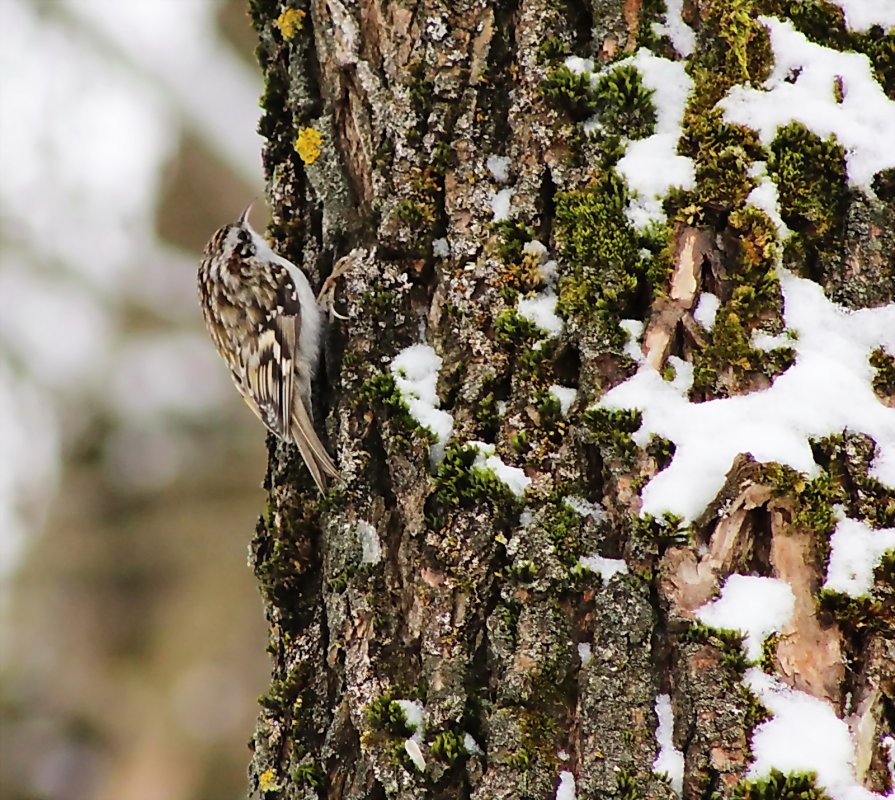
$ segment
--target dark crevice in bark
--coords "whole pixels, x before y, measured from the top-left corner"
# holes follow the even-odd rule
[[[563,4],[567,10],[565,16],[568,21],[568,29],[573,37],[573,48],[575,53],[582,54],[589,57],[593,56],[592,48],[594,25],[593,11],[589,0],[567,0]]]
[[[517,63],[515,32],[520,0],[508,0],[496,4],[494,19],[494,32],[489,51],[489,70],[491,81],[479,90],[485,105],[491,112],[489,122],[490,122],[495,152],[505,153],[505,146],[514,140],[509,120],[511,90],[515,87],[511,67]]]
[[[313,10],[304,19],[307,30],[301,39],[302,45],[300,53],[303,64],[304,91],[301,108],[295,110],[301,115],[299,121],[304,124],[322,115],[326,109],[326,105],[323,89],[324,81],[321,65],[314,46],[315,28],[317,23],[316,16]]]
[[[747,570],[756,575],[766,577],[773,577],[773,571],[771,564],[771,541],[772,537],[771,524],[771,517],[765,506],[749,511],[743,528],[749,532],[745,539],[751,542],[752,551],[744,566]]]
[[[555,213],[555,196],[557,188],[552,178],[551,170],[547,168],[543,173],[541,181],[538,202],[539,223],[538,234],[539,240],[549,246],[552,238],[553,224]]]

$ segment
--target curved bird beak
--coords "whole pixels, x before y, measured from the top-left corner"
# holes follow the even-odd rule
[[[249,215],[253,205],[251,202],[244,210],[238,219],[238,224],[248,224],[249,220]]]

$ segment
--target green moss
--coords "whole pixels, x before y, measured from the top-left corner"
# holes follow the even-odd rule
[[[627,192],[623,181],[610,171],[595,184],[585,189],[558,194],[556,199],[555,232],[558,248],[566,263],[558,288],[557,312],[567,318],[577,318],[583,324],[591,323],[601,316],[616,319],[630,309],[637,295],[644,270],[637,238],[624,213],[627,202]]]
[[[446,730],[436,734],[429,747],[429,751],[433,757],[449,764],[455,763],[463,758],[467,755],[462,738],[452,731]]]
[[[370,702],[365,711],[365,719],[367,724],[372,730],[380,731],[392,736],[406,738],[413,733],[403,709],[389,694],[383,694]]]
[[[540,423],[542,427],[550,427],[563,420],[561,404],[558,398],[547,389],[544,389],[539,391],[533,399],[536,408],[540,419]]]
[[[498,409],[498,402],[493,391],[491,391],[480,397],[474,409],[475,419],[479,428],[485,431],[493,431],[499,425],[500,415]]]
[[[779,130],[771,145],[768,163],[768,171],[778,188],[782,218],[791,229],[807,237],[823,237],[832,231],[843,214],[848,186],[844,148],[833,139],[823,140],[799,123],[794,122]]]
[[[888,603],[879,598],[868,595],[854,597],[822,588],[818,596],[819,606],[835,618],[845,633],[851,637],[865,637],[868,633],[877,632],[891,635],[895,629],[895,616],[891,597]]]
[[[688,544],[690,534],[688,526],[683,524],[683,518],[678,515],[666,512],[660,517],[654,517],[650,515],[633,518],[633,534],[641,541],[651,543],[657,543],[661,549],[671,546]]]
[[[708,0],[700,9],[705,35],[701,42],[708,45],[707,50],[697,54],[698,61],[716,72],[728,86],[738,83],[758,84],[767,76],[771,57],[767,31],[758,20],[757,0]]]
[[[568,45],[562,40],[556,36],[551,36],[542,43],[537,50],[539,63],[547,63],[559,60],[568,54],[569,50]]]
[[[616,785],[613,800],[641,800],[641,795],[635,775],[629,769],[621,769],[616,774]]]
[[[773,768],[767,777],[757,780],[746,780],[737,784],[732,795],[733,800],[829,800],[827,793],[817,786],[815,773],[791,773],[785,774]]]
[[[728,228],[738,241],[735,261],[728,277],[733,285],[730,296],[717,312],[714,326],[708,337],[708,343],[694,358],[694,392],[714,395],[727,394],[730,389],[750,388],[754,377],[760,374],[772,379],[794,363],[795,352],[789,347],[776,348],[768,352],[752,347],[752,333],[759,327],[782,330],[782,299],[775,267],[779,252],[775,226],[764,211],[745,205],[729,215]]]
[[[737,687],[740,699],[743,705],[744,715],[744,727],[746,731],[754,731],[755,728],[772,718],[772,714],[761,702],[757,695],[748,687],[741,683]]]
[[[530,767],[532,763],[532,755],[527,751],[523,749],[517,749],[505,762],[506,765],[514,769],[526,769]]]
[[[547,506],[542,524],[545,532],[553,545],[557,558],[567,567],[574,570],[578,565],[578,559],[583,553],[582,537],[584,521],[580,515],[559,498]]]
[[[519,263],[522,259],[524,245],[533,239],[535,235],[534,228],[518,220],[503,220],[492,224],[492,229],[498,236],[497,253],[500,259],[505,263]]]
[[[447,448],[444,458],[439,465],[434,479],[435,489],[433,500],[439,511],[433,519],[433,527],[440,528],[443,521],[443,515],[453,509],[462,508],[468,509],[484,503],[501,510],[512,516],[516,516],[521,511],[522,503],[503,481],[499,479],[491,469],[480,467],[474,465],[479,452],[476,447],[452,445]]]
[[[718,648],[722,653],[722,665],[738,674],[743,674],[750,664],[743,651],[744,636],[739,631],[712,627],[697,623],[693,623],[687,628],[682,637],[684,641],[708,645]]]
[[[630,140],[646,138],[655,131],[656,115],[652,100],[653,92],[644,85],[640,71],[635,66],[621,66],[600,76],[594,87],[593,93],[597,103],[601,125],[610,132]]]
[[[895,396],[895,358],[887,352],[884,348],[880,347],[872,352],[869,359],[870,364],[875,371],[872,381],[874,390],[880,398],[890,398]]]
[[[762,671],[773,674],[776,666],[776,653],[780,638],[779,634],[775,633],[767,637],[762,644],[761,655],[759,662]]]
[[[397,218],[409,226],[415,228],[421,226],[429,227],[434,221],[434,207],[428,203],[422,203],[410,198],[404,198],[395,206],[395,214]]]
[[[520,560],[506,567],[502,573],[510,582],[522,585],[527,585],[534,582],[537,576],[537,569],[531,561],[527,560]]]
[[[583,121],[592,116],[598,109],[598,100],[595,93],[590,73],[575,73],[563,64],[549,74],[542,85],[541,89],[543,94],[547,99],[567,113],[575,121]]]
[[[656,435],[651,435],[645,449],[648,454],[656,461],[657,468],[660,472],[670,464],[676,450],[676,445],[672,441]]]
[[[513,365],[516,376],[520,379],[524,380],[540,374],[544,365],[548,362],[549,348],[545,345],[535,347],[535,343],[542,342],[548,335],[532,322],[518,313],[514,307],[502,311],[494,321],[495,339],[498,343],[512,350],[514,359]]]
[[[641,0],[637,30],[637,44],[650,50],[659,55],[672,59],[676,57],[676,52],[667,36],[653,31],[653,23],[664,23],[667,10],[664,0]]]
[[[862,435],[846,432],[841,435],[831,436],[811,442],[812,452],[817,463],[824,467],[828,483],[826,504],[840,503],[846,507],[847,517],[864,520],[872,528],[884,528],[895,527],[895,495],[877,479],[868,474],[877,449],[872,439]],[[818,489],[823,489],[825,485],[820,485]]]
[[[595,407],[586,410],[582,415],[582,420],[593,436],[605,458],[628,462],[632,461],[638,451],[637,445],[633,442],[632,434],[638,430],[642,423],[642,414],[636,410]]]
[[[410,413],[410,409],[397,386],[394,376],[390,373],[384,372],[370,378],[363,383],[360,390],[360,396],[370,407],[383,409],[388,413],[388,418],[402,430],[431,443],[435,442],[437,438],[433,432],[416,421]]]
[[[823,471],[814,479],[806,480],[804,475],[786,466],[774,463],[762,464],[759,472],[762,481],[773,486],[776,495],[797,500],[798,508],[793,522],[797,526],[820,534],[831,534],[836,525],[838,517],[834,507],[845,502],[847,498],[840,482],[833,477],[829,471]]]
[[[522,455],[529,451],[530,445],[530,433],[526,430],[522,430],[511,434],[509,443],[512,451],[518,455]]]
[[[394,142],[391,138],[385,137],[375,150],[373,158],[376,168],[382,168],[390,166],[394,159],[395,146]]]
[[[304,763],[297,766],[291,773],[293,783],[297,786],[308,786],[316,789],[324,787],[326,780],[326,774],[323,768],[319,765],[315,763]]]

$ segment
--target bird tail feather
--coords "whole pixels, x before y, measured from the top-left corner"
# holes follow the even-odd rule
[[[343,479],[318,436],[303,402],[299,399],[293,406],[290,434],[300,453],[320,492],[325,494],[329,480],[344,484]]]

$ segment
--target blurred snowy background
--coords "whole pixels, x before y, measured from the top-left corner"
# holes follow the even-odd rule
[[[246,561],[246,549],[263,502],[264,432],[238,398],[203,331],[194,289],[197,259],[210,233],[263,193],[257,125],[261,77],[252,55],[256,40],[241,0],[0,0],[0,552],[0,799],[181,800],[243,797],[256,698],[265,688],[268,671],[261,603]]]

